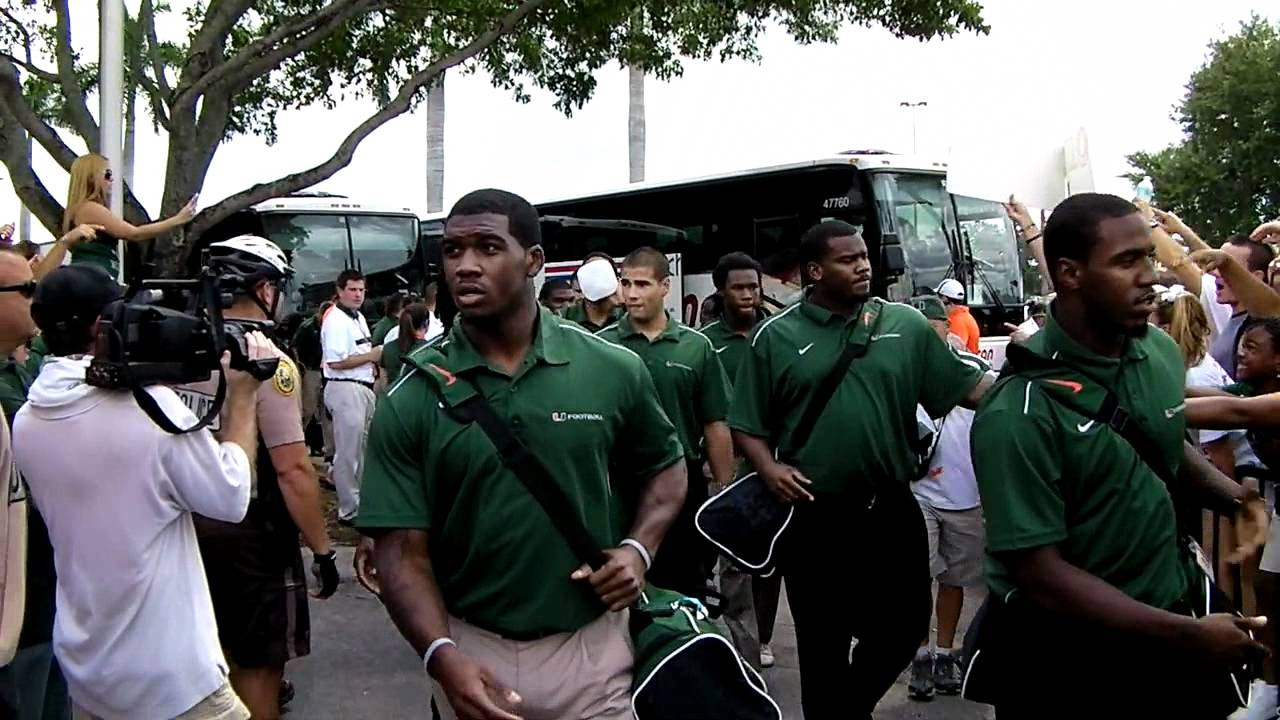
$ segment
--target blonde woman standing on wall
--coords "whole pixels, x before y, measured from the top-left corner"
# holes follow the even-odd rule
[[[139,226],[132,225],[108,209],[114,178],[113,173],[106,158],[97,154],[87,154],[76,159],[71,166],[67,201],[62,223],[63,233],[80,224],[93,224],[101,228],[95,239],[77,245],[71,249],[71,263],[76,264],[93,264],[106,270],[114,277],[119,277],[120,260],[117,250],[117,241],[141,242],[164,234],[187,224],[194,216],[197,196],[193,196],[178,213],[169,218]]]

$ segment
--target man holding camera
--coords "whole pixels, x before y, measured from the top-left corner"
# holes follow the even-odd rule
[[[256,720],[279,718],[281,681],[286,661],[310,654],[309,615],[302,555],[298,543],[299,530],[314,556],[312,570],[320,584],[317,597],[326,599],[338,589],[338,575],[321,507],[319,487],[306,445],[299,407],[300,377],[295,365],[273,344],[268,349],[280,361],[274,377],[259,386],[256,407],[258,438],[250,505],[243,521],[233,523],[197,516],[196,527],[217,621],[220,642],[231,665],[230,682]],[[225,323],[258,328],[275,318],[285,283],[293,273],[281,248],[264,238],[244,235],[210,245],[207,263],[224,290],[234,288],[234,304],[223,312]],[[197,416],[214,400],[217,386],[216,379],[177,388],[178,393]]]
[[[221,359],[228,386],[219,442],[205,430],[169,435],[147,416],[131,392],[90,386],[86,381],[103,310],[121,295],[115,281],[99,268],[77,264],[52,271],[36,289],[31,312],[51,351],[14,424],[15,458],[47,523],[59,577],[54,632],[54,652],[66,676],[77,718],[160,717],[243,719],[250,716],[230,686],[193,524],[194,512],[231,523],[243,519],[250,500],[251,458],[256,450],[255,408],[259,383],[249,373],[231,370],[229,353]],[[170,388],[152,385],[141,390],[179,427],[192,427],[197,421]],[[247,333],[245,353],[250,361],[270,357],[270,346],[259,332]]]
[[[321,331],[322,359],[325,384],[323,392],[325,404],[332,416],[335,447],[332,475],[338,496],[338,519],[341,524],[351,526],[359,508],[361,471],[365,441],[375,402],[374,386],[376,367],[381,357],[382,348],[373,344],[367,322],[360,311],[365,299],[365,279],[358,270],[348,269],[339,274],[336,282],[337,302],[324,317]]]

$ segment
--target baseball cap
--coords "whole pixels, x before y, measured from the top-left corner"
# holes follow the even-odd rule
[[[933,295],[923,295],[910,298],[910,304],[922,313],[927,319],[944,321],[948,320],[948,314],[943,304],[939,298]]]
[[[32,300],[31,315],[40,329],[47,332],[62,327],[87,327],[97,319],[108,305],[122,296],[122,289],[105,269],[90,265],[74,264],[55,269],[38,283]]]
[[[964,289],[960,282],[953,278],[948,278],[940,283],[936,290],[939,295],[950,300],[957,301],[963,301],[965,297]]]
[[[612,263],[602,258],[595,258],[582,265],[577,272],[578,282],[583,295],[588,301],[597,302],[614,294],[618,288],[618,280]]]

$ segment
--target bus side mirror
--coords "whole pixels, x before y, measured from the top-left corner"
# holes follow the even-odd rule
[[[902,246],[897,244],[885,244],[881,246],[881,266],[883,273],[887,276],[895,276],[900,275],[906,271],[906,261]]]

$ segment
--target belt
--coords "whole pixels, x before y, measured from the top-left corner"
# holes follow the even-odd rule
[[[359,384],[371,390],[375,389],[373,381],[368,381],[352,378],[325,378],[325,382],[331,383],[334,382],[345,382]]]

